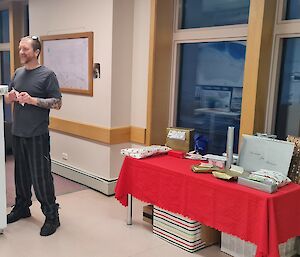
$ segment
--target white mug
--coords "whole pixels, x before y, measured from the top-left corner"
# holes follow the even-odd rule
[[[8,86],[4,85],[0,85],[0,95],[3,95],[8,93]]]

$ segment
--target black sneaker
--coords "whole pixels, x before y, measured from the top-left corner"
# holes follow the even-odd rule
[[[52,219],[49,219],[47,217],[41,229],[40,234],[42,236],[47,236],[51,235],[55,233],[57,229],[60,225],[59,217],[56,218]]]
[[[26,218],[31,216],[31,213],[29,208],[23,208],[17,207],[15,206],[12,210],[7,216],[7,224],[9,224],[17,221],[23,218]]]

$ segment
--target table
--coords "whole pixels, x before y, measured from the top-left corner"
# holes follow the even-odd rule
[[[0,84],[0,233],[3,233],[3,229],[7,226],[6,219],[6,186],[5,177],[5,162],[4,138],[4,134],[3,107],[3,96],[1,96],[8,92],[7,91],[7,86],[1,86]]]
[[[153,204],[172,212],[177,213],[229,234],[233,235],[257,245],[256,257],[279,256],[278,245],[293,237],[300,235],[300,206],[299,202],[300,196],[300,186],[292,183],[281,188],[278,192],[270,194],[242,186],[236,183],[217,179],[210,174],[196,174],[191,171],[191,166],[199,162],[165,155],[138,160],[127,156],[124,160],[115,191],[115,197],[124,206],[128,206],[128,194],[142,201]],[[132,211],[128,207],[128,215]]]

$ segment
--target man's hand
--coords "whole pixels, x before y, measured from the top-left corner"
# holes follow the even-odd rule
[[[7,104],[8,102],[8,104],[13,102],[16,101],[17,101],[17,91],[15,91],[14,89],[12,90],[5,95],[5,100]]]
[[[24,105],[25,103],[27,104],[36,105],[36,99],[32,97],[26,92],[20,92],[17,96],[17,100],[20,104]]]

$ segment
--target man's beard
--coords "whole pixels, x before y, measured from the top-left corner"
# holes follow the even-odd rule
[[[20,63],[21,61],[22,66],[23,65],[27,64],[31,62],[33,58],[23,57],[25,58],[21,58]]]

